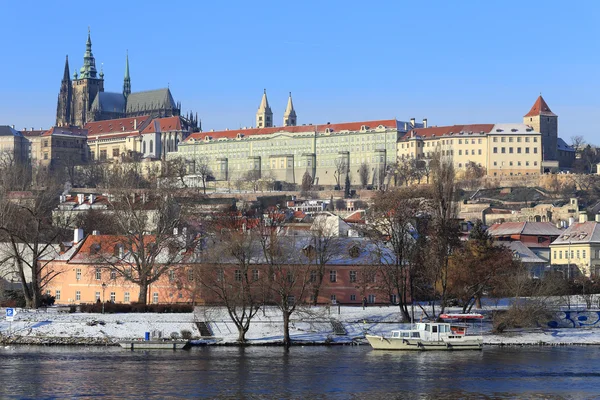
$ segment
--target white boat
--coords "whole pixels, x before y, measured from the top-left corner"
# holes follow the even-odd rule
[[[478,350],[482,349],[483,339],[481,335],[467,335],[468,326],[464,324],[428,322],[426,323],[417,323],[412,328],[396,330],[392,331],[390,336],[386,336],[372,335],[368,334],[365,336],[371,346],[377,350]]]
[[[183,349],[189,344],[189,340],[131,340],[129,341],[120,341],[119,344],[122,348],[132,350],[174,350]]]

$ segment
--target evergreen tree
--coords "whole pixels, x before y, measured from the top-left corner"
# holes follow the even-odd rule
[[[346,198],[350,198],[350,180],[349,173],[346,174],[345,185],[345,192],[344,197]]]

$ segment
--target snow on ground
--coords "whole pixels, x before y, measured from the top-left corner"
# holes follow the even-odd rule
[[[143,339],[146,332],[160,331],[165,338],[173,332],[181,334],[181,330],[189,330],[193,337],[201,337],[195,322],[206,321],[210,327],[218,343],[236,343],[238,336],[237,330],[224,308],[211,308],[197,307],[195,313],[169,314],[141,314],[137,313],[123,314],[60,313],[51,307],[48,311],[19,310],[13,323],[0,319],[0,334],[7,335],[10,330],[13,335],[32,337],[60,337],[106,338],[116,341],[122,339]],[[407,324],[402,324],[398,308],[393,306],[371,306],[367,307],[337,306],[325,307],[324,306],[299,309],[292,317],[290,332],[293,341],[309,343],[364,343],[364,335],[367,331],[374,334],[387,334],[391,331]],[[600,328],[533,329],[507,332],[501,335],[491,334],[491,321],[475,322],[471,331],[476,334],[483,333],[485,344],[504,345],[542,344],[593,344],[600,345]],[[255,316],[246,337],[250,343],[261,344],[282,342],[283,325],[281,314],[275,307],[267,307]],[[332,320],[340,322],[346,331],[346,335],[334,335]],[[460,312],[460,309],[450,308],[447,312]],[[422,317],[421,311],[416,311],[417,319]],[[0,312],[4,315],[3,308]]]

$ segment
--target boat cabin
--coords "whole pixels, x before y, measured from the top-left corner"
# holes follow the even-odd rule
[[[457,339],[466,335],[467,327],[463,325],[447,323],[417,323],[414,328],[392,331],[392,338],[432,340],[441,340],[441,337],[451,339]]]

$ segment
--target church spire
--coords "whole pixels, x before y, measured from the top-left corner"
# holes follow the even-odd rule
[[[69,67],[68,56],[67,54],[66,58],[64,70],[63,77],[63,82],[68,81],[70,81],[70,72]]]
[[[283,121],[283,125],[286,126],[296,126],[297,120],[296,112],[295,111],[292,100],[291,92],[289,92],[289,95],[286,109],[284,114]]]
[[[80,79],[91,78],[96,79],[97,71],[95,65],[95,59],[92,53],[92,45],[91,38],[90,29],[88,26],[88,35],[86,45],[86,51],[84,55],[84,64],[80,71]]]
[[[272,120],[273,114],[269,105],[266,93],[266,88],[264,91],[261,101],[260,105],[256,114],[256,124],[257,128],[272,127],[273,125]]]
[[[129,69],[128,52],[127,50],[126,57],[126,66],[124,79],[123,90],[123,96],[128,97],[131,92],[131,83]]]

